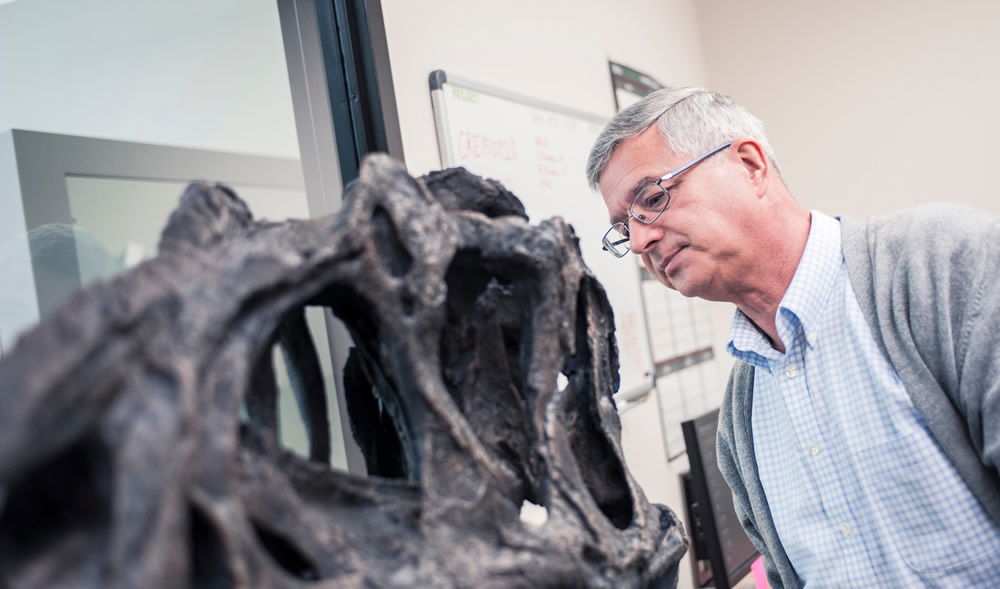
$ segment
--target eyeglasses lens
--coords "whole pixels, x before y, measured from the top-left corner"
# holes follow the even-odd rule
[[[606,233],[603,240],[604,249],[608,251],[613,255],[617,257],[622,257],[629,252],[629,232],[627,226],[623,223],[618,223],[614,224]]]
[[[662,189],[660,185],[654,182],[647,185],[638,193],[631,206],[630,214],[639,221],[646,224],[652,223],[666,207],[669,198],[665,190]]]

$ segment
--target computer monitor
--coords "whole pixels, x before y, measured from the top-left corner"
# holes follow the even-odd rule
[[[185,187],[193,179],[223,182],[235,189],[258,219],[283,220],[288,217],[308,217],[317,207],[307,199],[301,165],[298,159],[204,150],[20,130],[0,131],[0,275],[5,278],[0,290],[0,357],[12,347],[17,335],[61,304],[76,289],[98,279],[110,278],[113,274],[155,254],[160,233]]]
[[[734,509],[731,492],[717,465],[716,440],[718,413],[718,409],[694,419],[681,423],[690,467],[689,472],[681,474],[691,541],[690,554],[695,585],[702,587],[714,585],[717,589],[728,589],[750,572],[751,565],[759,555],[742,528]]]

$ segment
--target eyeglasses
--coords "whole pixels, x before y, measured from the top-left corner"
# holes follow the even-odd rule
[[[635,195],[628,209],[628,217],[623,221],[615,223],[609,228],[602,239],[603,249],[617,258],[625,256],[630,250],[630,232],[628,224],[630,219],[634,219],[644,224],[651,224],[656,221],[667,207],[670,201],[670,194],[662,183],[672,179],[689,170],[711,156],[729,147],[733,142],[728,142],[716,148],[651,182],[643,186]]]

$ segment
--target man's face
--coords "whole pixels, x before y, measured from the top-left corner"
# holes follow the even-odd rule
[[[754,206],[753,189],[734,145],[679,176],[664,183],[671,197],[668,207],[654,223],[646,225],[634,219],[629,221],[631,252],[640,255],[647,269],[663,284],[684,294],[712,300],[734,301],[743,277],[744,260],[752,251],[754,216],[748,208]],[[641,134],[623,141],[614,152],[600,178],[599,187],[612,221],[624,221],[637,186],[644,180],[654,180],[702,154],[677,154],[667,148],[656,125]]]

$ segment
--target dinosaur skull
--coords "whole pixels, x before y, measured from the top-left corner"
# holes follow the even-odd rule
[[[89,286],[26,335],[0,366],[0,585],[123,587],[618,587],[673,586],[686,539],[671,510],[649,503],[623,464],[619,420],[611,397],[619,383],[612,314],[603,289],[581,259],[573,230],[557,217],[531,226],[519,202],[499,185],[455,168],[416,179],[386,156],[369,156],[337,216],[280,223],[256,223],[243,203],[226,187],[192,184],[162,234],[158,256],[108,282]],[[304,315],[306,306],[326,307],[346,325],[356,344],[343,371],[351,429],[365,456],[367,477],[331,469],[326,391]],[[277,396],[270,351],[277,345],[285,351],[310,446],[308,459],[285,450],[276,442]],[[521,508],[526,501],[545,508],[544,521],[522,521]]]

